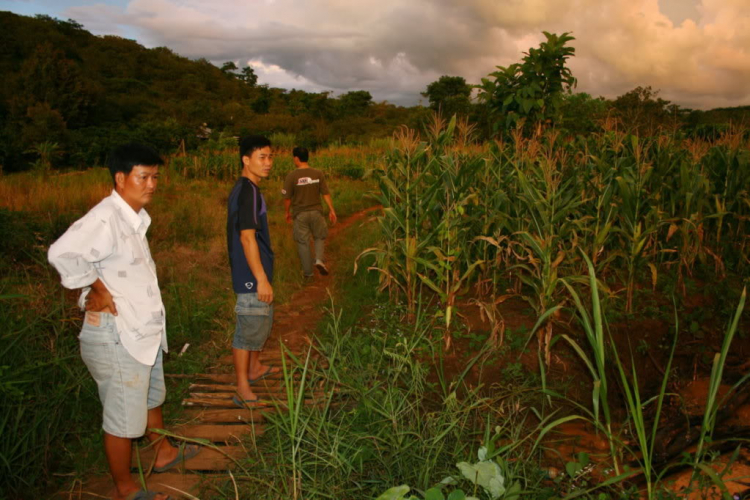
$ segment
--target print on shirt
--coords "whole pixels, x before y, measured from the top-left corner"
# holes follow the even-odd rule
[[[298,179],[297,184],[299,186],[313,184],[319,183],[321,179],[313,179],[310,177],[302,177]]]

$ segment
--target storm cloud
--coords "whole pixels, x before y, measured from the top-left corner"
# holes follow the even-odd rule
[[[610,98],[640,85],[662,90],[661,96],[685,106],[701,108],[750,104],[750,3],[746,0],[696,0],[682,19],[668,0],[633,0],[412,0],[408,3],[401,0],[272,0],[250,1],[228,0],[132,0],[123,7],[105,4],[71,7],[64,13],[98,34],[111,33],[134,38],[148,47],[166,46],[182,55],[216,62],[235,61],[238,65],[253,64],[262,83],[289,88],[343,92],[362,89],[370,91],[376,100],[415,105],[426,85],[444,74],[464,76],[470,83],[477,83],[497,66],[519,61],[523,52],[543,40],[542,31],[573,32],[576,57],[569,63],[579,81],[578,90]]]

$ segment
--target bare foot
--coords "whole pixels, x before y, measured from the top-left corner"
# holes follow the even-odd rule
[[[237,392],[240,400],[251,401],[258,399],[257,395],[248,386],[247,388],[241,387],[237,387]]]
[[[158,468],[163,467],[173,461],[178,455],[178,449],[170,444],[169,442],[165,442],[159,449],[154,463],[154,466]]]
[[[248,369],[248,378],[250,381],[254,381],[282,372],[279,366],[274,366],[266,365],[259,363],[257,365]]]

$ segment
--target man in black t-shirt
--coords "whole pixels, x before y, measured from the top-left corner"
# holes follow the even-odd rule
[[[241,407],[258,399],[252,390],[251,384],[279,371],[278,367],[263,365],[260,360],[260,354],[271,331],[273,316],[273,296],[272,281],[274,256],[271,246],[267,216],[267,206],[258,186],[262,179],[269,176],[273,163],[270,140],[261,136],[250,136],[240,139],[240,156],[242,175],[235,185],[228,199],[227,240],[234,292],[237,294],[236,312],[237,320],[233,343],[233,355],[236,374],[238,395],[232,400]]]
[[[314,239],[315,255],[314,264],[321,274],[328,275],[328,270],[324,262],[324,242],[328,233],[328,227],[323,214],[321,199],[321,194],[329,209],[329,218],[332,224],[336,223],[337,218],[326,182],[324,174],[319,170],[312,168],[308,165],[309,153],[305,147],[296,147],[293,151],[293,158],[296,169],[287,174],[282,191],[284,199],[287,223],[293,223],[293,235],[298,248],[298,252],[305,277],[310,279],[313,275],[313,261],[310,249],[310,238]]]

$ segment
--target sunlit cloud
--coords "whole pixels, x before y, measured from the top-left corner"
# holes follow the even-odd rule
[[[689,6],[670,0],[465,0],[459,3],[452,0],[364,0],[354,3],[342,0],[270,0],[251,2],[232,0],[131,0],[124,8],[103,4],[73,6],[64,13],[98,33],[132,32],[145,46],[167,46],[186,57],[204,57],[220,65],[223,61],[252,61],[260,82],[282,87],[341,92],[360,89],[370,90],[375,99],[407,104],[416,103],[427,84],[444,74],[459,75],[476,84],[497,66],[519,61],[523,52],[543,40],[542,30],[574,33],[576,56],[570,64],[579,81],[578,90],[613,98],[639,85],[662,89],[662,96],[689,107],[750,104],[750,6],[747,0],[688,0]]]

